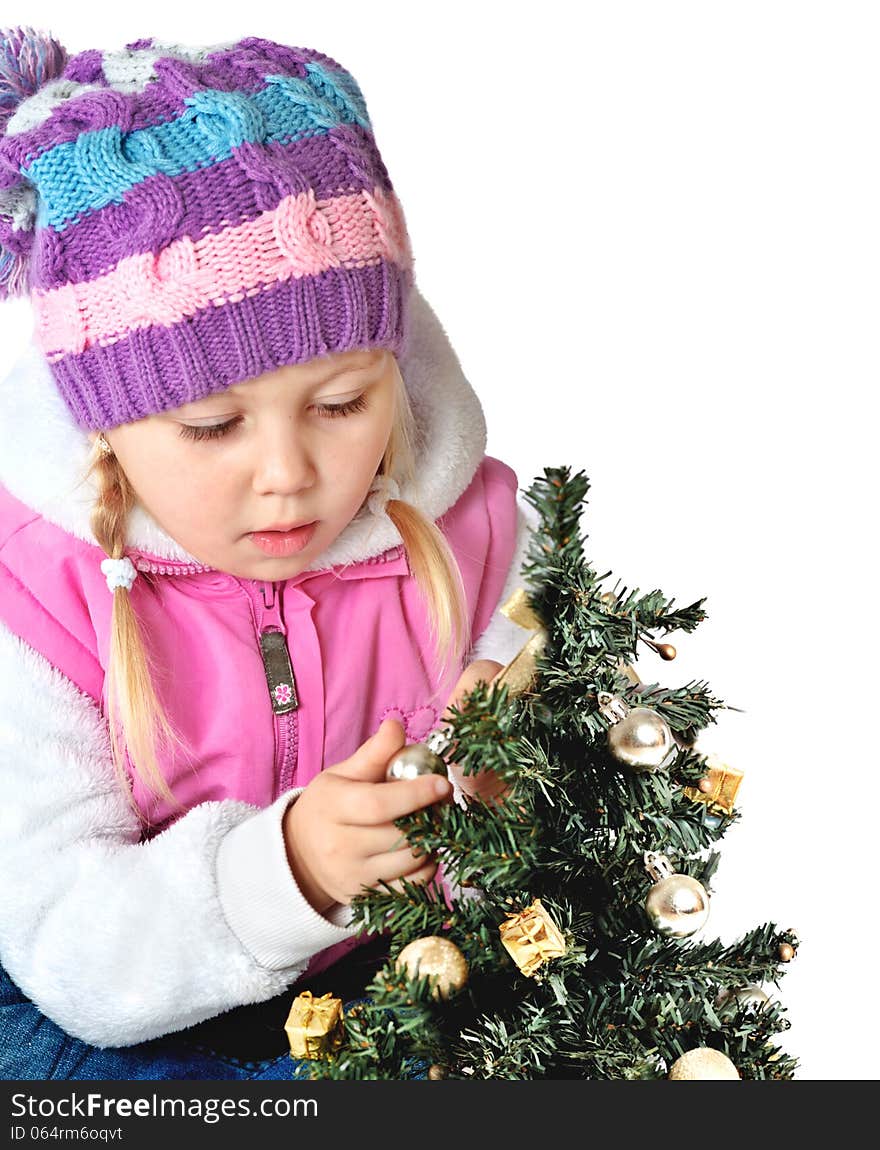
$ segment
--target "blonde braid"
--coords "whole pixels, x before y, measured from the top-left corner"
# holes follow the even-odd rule
[[[166,717],[154,688],[150,664],[141,629],[128,591],[122,586],[113,592],[110,653],[107,680],[107,702],[112,756],[115,768],[128,787],[124,756],[126,748],[136,774],[149,791],[179,807],[158,765],[158,751],[183,746]],[[135,493],[115,455],[108,453],[96,442],[88,473],[97,480],[98,494],[90,519],[93,535],[109,558],[118,559],[124,555],[128,517],[135,504]]]
[[[430,631],[440,672],[444,677],[451,666],[460,667],[471,640],[466,607],[466,597],[458,564],[442,531],[412,504],[397,498],[390,498],[385,505],[385,511],[401,536],[413,575],[427,607]],[[393,477],[398,486],[416,487],[415,460],[416,425],[402,376],[397,372],[398,381],[395,417],[391,435],[378,474]]]

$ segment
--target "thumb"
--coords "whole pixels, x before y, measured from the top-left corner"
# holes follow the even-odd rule
[[[329,768],[331,772],[353,780],[377,782],[384,781],[388,764],[393,756],[407,743],[404,727],[398,720],[387,719],[382,721],[376,732],[369,738],[346,760]]]

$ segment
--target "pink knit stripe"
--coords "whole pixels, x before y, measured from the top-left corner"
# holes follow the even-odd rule
[[[78,354],[95,344],[107,345],[125,337],[132,330],[154,325],[171,326],[211,305],[220,306],[260,292],[285,279],[317,275],[330,268],[369,266],[385,259],[410,269],[412,258],[401,207],[395,195],[376,186],[371,193],[366,190],[317,201],[313,189],[282,199],[276,208],[242,224],[193,240],[189,236],[173,242],[157,253],[148,252],[125,258],[103,276],[48,291],[37,289],[32,293],[35,321],[34,339],[50,362],[70,353]]]

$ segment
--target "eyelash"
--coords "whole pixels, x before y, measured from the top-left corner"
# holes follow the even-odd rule
[[[237,417],[222,424],[200,426],[184,424],[180,425],[179,432],[182,438],[199,441],[223,438],[241,423],[241,417]],[[314,409],[323,417],[331,419],[344,417],[363,410],[368,406],[364,394],[341,405],[329,405],[317,404]]]

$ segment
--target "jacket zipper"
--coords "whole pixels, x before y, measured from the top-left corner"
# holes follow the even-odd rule
[[[256,602],[252,590],[249,595],[255,608],[255,622],[259,635],[259,643],[273,715],[273,724],[275,740],[275,798],[292,787],[298,758],[298,722],[296,713],[299,703],[294,674],[286,639],[286,629],[282,618],[277,585],[273,582],[255,582],[249,586],[259,586],[262,608]],[[212,572],[213,568],[200,564],[158,560],[133,553],[137,569],[143,573],[166,575],[192,575]]]
[[[275,798],[293,786],[298,759],[298,697],[293,669],[286,639],[286,629],[282,620],[277,585],[273,582],[236,580],[250,598],[273,714],[273,726],[275,738]],[[152,575],[181,576],[211,573],[216,569],[199,563],[169,560],[133,549],[129,553],[138,571]],[[369,564],[388,562],[399,558],[404,550],[400,545],[380,555],[364,560]],[[258,586],[262,607],[254,594]]]
[[[173,561],[165,562],[150,560],[135,555],[134,564],[137,570],[146,573],[168,575],[191,575],[211,572],[215,569],[199,564],[192,564]]]
[[[264,609],[261,613],[259,643],[273,712],[276,748],[276,779],[275,798],[292,786],[297,759],[298,743],[298,726],[296,713],[299,703],[294,673],[285,636],[286,630],[281,616],[280,601],[276,584],[263,582],[259,586]]]

